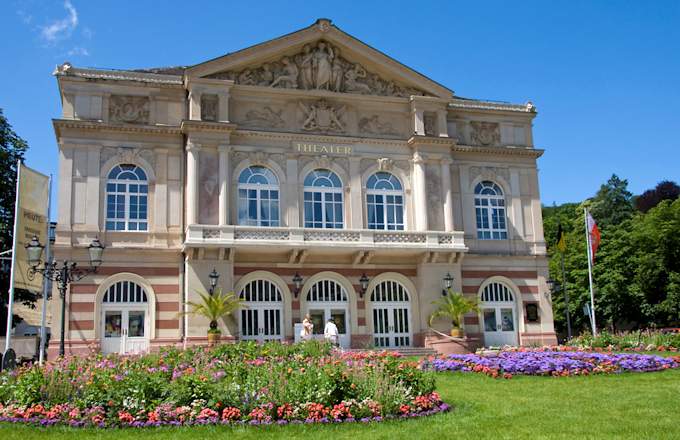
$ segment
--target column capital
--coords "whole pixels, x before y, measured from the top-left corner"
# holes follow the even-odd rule
[[[440,163],[444,166],[449,165],[453,163],[453,159],[449,157],[445,157],[441,159],[440,158]]]
[[[415,151],[411,160],[412,163],[416,165],[422,165],[425,161],[426,158],[418,151]]]
[[[199,152],[201,149],[201,145],[191,141],[189,141],[188,143],[187,141],[186,148],[187,152]]]
[[[218,149],[219,153],[222,153],[229,154],[233,151],[233,147],[231,145],[227,144],[220,144],[219,146],[218,144]]]

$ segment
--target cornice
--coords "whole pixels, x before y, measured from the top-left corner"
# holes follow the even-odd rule
[[[192,120],[182,120],[180,128],[182,133],[188,134],[194,132],[207,132],[230,133],[234,131],[237,126],[236,124],[219,122]]]
[[[541,149],[537,149],[528,147],[514,146],[487,147],[463,145],[454,145],[452,150],[456,152],[471,153],[477,153],[495,155],[529,156],[528,157],[538,158],[542,156],[545,150]]]
[[[109,124],[104,122],[98,121],[72,120],[68,119],[53,119],[53,127],[58,138],[62,129],[77,129],[104,132],[138,133],[178,135],[182,133],[179,126],[138,125],[128,124]]]
[[[407,142],[409,146],[423,146],[427,145],[438,146],[444,146],[453,147],[456,143],[455,139],[450,137],[438,137],[432,136],[414,135],[409,138]]]
[[[499,102],[475,100],[458,99],[454,99],[447,105],[452,108],[483,110],[508,111],[526,113],[536,113],[536,108],[529,102],[526,104],[515,104]]]
[[[149,83],[183,85],[183,77],[179,75],[173,75],[117,70],[78,68],[74,67],[68,63],[64,63],[56,68],[53,74],[58,77],[79,77],[89,79],[120,80],[144,82]]]

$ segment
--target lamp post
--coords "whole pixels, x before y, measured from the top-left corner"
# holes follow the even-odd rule
[[[61,266],[57,261],[50,262],[46,262],[43,267],[39,267],[42,262],[42,255],[44,247],[38,240],[35,235],[26,247],[29,266],[27,277],[32,280],[38,272],[48,279],[59,283],[58,288],[62,300],[61,311],[61,322],[59,355],[63,357],[65,354],[65,324],[66,292],[70,283],[80,280],[91,273],[95,273],[102,263],[102,257],[104,249],[98,238],[95,238],[88,247],[89,261],[90,267],[85,269],[78,267],[76,262],[65,260],[61,262]]]
[[[454,279],[452,275],[448,272],[447,273],[442,280],[442,296],[446,296],[450,289],[452,288]]]
[[[361,289],[360,292],[360,296],[363,300],[364,295],[367,290],[368,285],[369,283],[369,279],[365,273],[364,272],[359,280]]]
[[[559,293],[561,290],[564,294],[565,310],[565,314],[567,326],[567,340],[570,340],[572,337],[572,331],[570,319],[569,302],[569,296],[566,288],[556,281],[549,278],[546,282],[550,289],[551,293]]]
[[[215,267],[212,271],[209,275],[210,283],[209,295],[210,293],[211,297],[214,293],[215,288],[217,284],[217,282],[220,276],[218,272],[217,274]]]

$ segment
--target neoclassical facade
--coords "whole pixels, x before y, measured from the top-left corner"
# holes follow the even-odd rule
[[[206,343],[207,321],[178,314],[210,286],[209,274],[214,268],[219,274],[218,287],[239,294],[246,307],[220,323],[225,340],[295,340],[295,325],[309,312],[319,333],[328,318],[337,321],[343,347],[385,347],[422,346],[429,331],[428,318],[448,273],[453,277],[453,288],[480,300],[481,310],[465,317],[465,333],[486,345],[552,343],[556,341],[546,279],[548,273],[536,163],[543,152],[532,145],[532,122],[537,113],[530,103],[521,105],[466,99],[340,30],[323,18],[307,28],[194,66],[141,70],[106,70],[78,68],[66,63],[55,70],[64,113],[53,122],[59,148],[58,220],[55,257],[85,260],[86,247],[96,235],[106,245],[105,262],[98,273],[72,285],[68,297],[66,348],[71,354],[94,348],[107,352],[138,352],[164,345]],[[436,321],[435,328],[447,332],[450,324]],[[60,304],[51,304],[54,317]]]

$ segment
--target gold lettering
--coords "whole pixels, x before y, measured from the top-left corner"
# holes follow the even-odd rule
[[[295,143],[295,149],[300,153],[315,153],[320,154],[343,155],[351,155],[354,149],[350,146],[340,145],[326,144],[328,145],[321,144]]]

